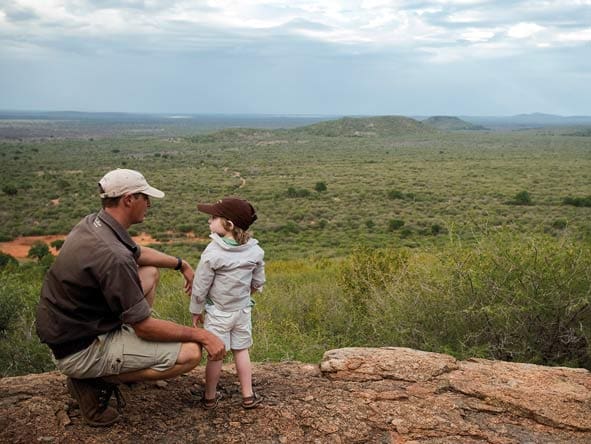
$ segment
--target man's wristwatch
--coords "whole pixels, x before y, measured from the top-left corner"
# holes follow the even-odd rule
[[[177,271],[181,270],[183,263],[182,264],[182,259],[180,257],[176,257],[177,261],[177,265],[175,266],[174,270],[178,270]]]

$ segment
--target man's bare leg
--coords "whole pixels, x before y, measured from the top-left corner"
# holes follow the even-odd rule
[[[144,267],[139,267],[138,272],[144,294],[149,305],[152,307],[154,303],[156,293],[156,289],[159,282],[159,278],[160,276],[158,268],[151,266],[142,266]]]
[[[113,383],[125,383],[160,380],[172,378],[188,372],[196,367],[199,363],[201,359],[201,347],[195,343],[182,343],[175,365],[167,370],[160,371],[149,368],[121,374],[103,377],[105,381]]]

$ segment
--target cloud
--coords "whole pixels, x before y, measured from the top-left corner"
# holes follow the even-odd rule
[[[589,81],[588,67],[580,61],[588,57],[591,34],[591,0],[260,0],[0,0],[0,91],[5,103],[17,103],[33,91],[48,104],[70,101],[107,104],[125,96],[129,107],[181,107],[189,111],[192,103],[210,109],[223,106],[280,110],[282,104],[301,113],[308,106],[326,111],[330,107],[362,107],[384,111],[392,103],[418,108],[413,98],[432,77],[433,90],[425,90],[425,104],[436,103],[441,107],[464,102],[451,100],[451,91],[463,91],[455,82],[469,84],[471,97],[464,99],[466,104],[479,96],[479,88],[490,73],[481,66],[500,76],[513,76],[529,88],[527,77],[517,70],[515,60],[524,60],[523,73],[532,71],[527,67],[545,65],[545,82],[555,81],[555,70],[568,71],[568,81]],[[499,106],[514,102],[516,85],[509,81],[511,94],[500,91],[495,103]],[[132,103],[127,90],[138,96],[151,88],[158,90]],[[167,88],[183,89],[175,102]],[[47,84],[56,85],[52,91],[40,87]],[[76,85],[76,95],[67,92]],[[439,102],[434,98],[444,93]]]
[[[513,26],[508,29],[507,34],[510,37],[520,39],[531,37],[536,34],[544,30],[545,28],[534,23],[519,23]]]
[[[142,44],[149,41],[157,51],[190,51],[211,48],[232,50],[238,42],[244,45],[256,45],[268,39],[280,39],[285,44],[302,39],[323,44],[338,44],[354,53],[397,47],[414,47],[418,51],[428,51],[443,45],[457,46],[460,41],[466,42],[465,53],[471,53],[470,43],[487,41],[503,34],[516,45],[521,45],[515,40],[525,40],[544,33],[541,44],[561,45],[587,41],[588,28],[578,16],[570,16],[570,22],[564,19],[570,10],[579,11],[587,5],[582,1],[566,2],[495,2],[479,0],[451,1],[437,0],[412,2],[408,1],[363,0],[358,2],[333,0],[288,2],[283,0],[200,1],[178,0],[43,0],[17,0],[0,7],[4,15],[0,38],[4,41],[14,40],[14,36],[41,47],[67,50],[71,45],[60,44],[60,40],[95,41],[90,44],[81,44],[89,49],[111,45],[109,51],[146,51]],[[562,19],[553,21],[552,15],[559,9]],[[25,30],[23,20],[29,22]]]

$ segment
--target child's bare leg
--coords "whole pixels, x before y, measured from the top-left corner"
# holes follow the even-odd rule
[[[249,397],[253,395],[252,382],[252,371],[248,348],[242,350],[232,350],[233,352],[236,368],[241,387],[241,392],[243,397]]]
[[[208,360],[206,367],[206,376],[205,395],[205,399],[215,399],[216,395],[217,385],[219,381],[223,362],[223,360],[211,361],[213,360]]]

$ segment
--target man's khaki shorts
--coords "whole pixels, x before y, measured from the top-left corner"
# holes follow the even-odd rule
[[[64,358],[55,361],[57,368],[63,373],[68,376],[82,379],[121,374],[150,368],[159,371],[163,371],[173,367],[177,360],[181,345],[181,342],[155,342],[143,340],[136,335],[134,329],[128,325],[123,325],[120,329],[98,336],[89,347]]]

